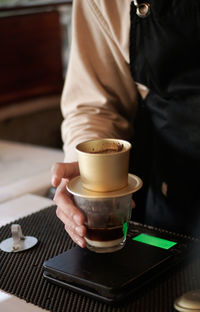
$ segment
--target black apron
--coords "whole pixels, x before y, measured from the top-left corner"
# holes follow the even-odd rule
[[[143,222],[178,232],[200,237],[200,1],[196,0],[150,0],[147,7],[141,6],[141,11],[137,0],[131,3],[130,59],[130,67],[132,75],[135,81],[148,87],[150,90],[144,102],[140,98],[135,130],[135,139],[133,143],[134,167],[134,172],[144,178],[144,189],[142,195],[142,199],[145,199],[145,206]],[[142,209],[141,197],[138,203],[136,198],[137,211]],[[144,16],[137,16],[138,12],[145,13]],[[145,197],[144,190],[148,191]]]

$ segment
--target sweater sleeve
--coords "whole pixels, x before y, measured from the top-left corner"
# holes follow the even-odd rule
[[[115,21],[112,22],[112,13],[111,6],[115,6],[115,10],[121,9],[115,5],[116,0],[108,1],[108,6],[105,1],[73,0],[72,23],[72,38],[69,61],[66,78],[61,100],[61,107],[63,116],[62,131],[63,146],[66,162],[76,161],[77,157],[75,147],[80,142],[94,138],[120,138],[129,140],[133,133],[133,119],[135,114],[137,97],[136,87],[130,73],[128,61],[124,57],[122,43],[128,40],[129,36],[129,19],[124,21],[127,25],[122,34],[119,29],[124,17],[119,18],[119,24],[115,23],[117,14],[114,14]]]

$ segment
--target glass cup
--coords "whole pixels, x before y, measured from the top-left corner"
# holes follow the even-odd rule
[[[74,195],[74,200],[77,206],[84,214],[86,219],[85,224],[87,228],[87,232],[85,236],[86,243],[88,249],[94,252],[101,253],[105,253],[114,252],[124,247],[126,240],[128,225],[131,217],[132,205],[132,196],[133,195],[129,194],[124,196],[118,197],[94,198],[88,198]]]

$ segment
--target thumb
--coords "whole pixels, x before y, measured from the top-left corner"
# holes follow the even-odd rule
[[[54,187],[57,187],[60,183],[62,179],[68,179],[68,180],[78,175],[79,175],[79,169],[78,162],[74,162],[72,163],[57,163],[52,166],[51,171],[51,182]]]

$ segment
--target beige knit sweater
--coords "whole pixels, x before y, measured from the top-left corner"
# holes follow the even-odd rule
[[[78,143],[89,139],[103,137],[121,138],[129,140],[133,132],[133,122],[137,105],[137,90],[129,69],[129,43],[130,21],[130,6],[131,0],[73,0],[72,28],[72,38],[71,49],[68,68],[61,103],[61,107],[64,119],[62,126],[62,136],[64,144],[65,160],[67,162],[75,161],[77,158],[75,147]]]

